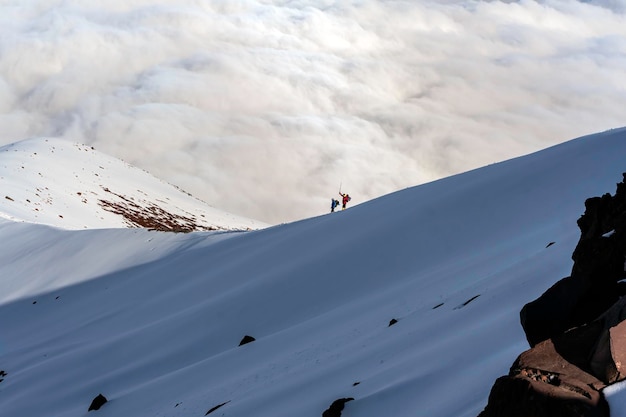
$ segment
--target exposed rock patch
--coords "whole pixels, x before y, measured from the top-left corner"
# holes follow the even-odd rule
[[[112,192],[109,188],[104,188],[105,191],[117,197],[118,201],[100,199],[99,204],[102,208],[108,211],[121,216],[133,227],[138,227],[147,228],[153,230],[175,232],[183,232],[183,233],[201,230],[218,230],[214,227],[204,227],[199,225],[196,219],[193,215],[185,216],[178,214],[173,214],[154,204],[138,204],[123,195]]]
[[[4,216],[16,221],[45,224],[66,229],[138,227],[164,231],[180,232],[221,230],[228,231],[241,231],[263,228],[265,224],[217,210],[177,187],[155,178],[147,172],[85,146],[71,143],[61,139],[35,138],[0,147],[0,174],[4,180],[5,195],[0,201],[0,210]],[[8,179],[5,173],[11,173]]]

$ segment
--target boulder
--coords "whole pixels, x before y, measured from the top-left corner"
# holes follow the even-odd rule
[[[538,344],[533,348],[521,354],[510,369],[509,375],[497,379],[490,393],[488,405],[478,417],[593,417],[609,417],[608,406],[600,390],[606,386],[603,382],[569,362],[558,353],[552,341],[548,340]]]
[[[240,342],[239,345],[240,346],[253,342],[256,340],[254,337],[247,335],[245,335]]]

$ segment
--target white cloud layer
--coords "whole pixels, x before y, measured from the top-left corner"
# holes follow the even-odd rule
[[[147,170],[223,210],[273,223],[326,213],[340,185],[358,203],[386,193],[540,149],[582,135],[626,125],[626,4],[625,0],[471,1],[466,0],[410,1],[93,0],[88,2],[56,0],[0,0],[0,145],[35,136],[56,136],[88,144]]]

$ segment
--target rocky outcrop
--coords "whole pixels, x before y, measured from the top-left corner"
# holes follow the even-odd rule
[[[618,184],[616,193],[588,199],[585,203],[585,214],[577,221],[582,234],[573,255],[574,265],[570,276],[559,281],[537,299],[524,306],[520,313],[521,322],[531,348],[519,356],[510,368],[509,374],[498,379],[492,388],[487,405],[479,417],[541,417],[545,416],[576,417],[609,417],[609,409],[601,390],[611,384],[626,378],[626,301],[623,280],[626,276],[626,173],[623,182]]]
[[[559,281],[536,300],[525,305],[520,314],[521,322],[531,347],[542,341],[576,327],[590,322],[600,315],[616,302],[618,298],[626,293],[624,285],[618,282],[624,278],[624,255],[626,251],[626,184],[622,182],[617,185],[617,190],[614,196],[607,194],[601,197],[590,198],[585,203],[585,212],[577,222],[581,232],[581,237],[572,256],[574,263],[570,276]]]

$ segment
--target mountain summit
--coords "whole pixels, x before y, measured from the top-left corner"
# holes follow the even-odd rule
[[[11,220],[45,224],[65,229],[138,227],[166,231],[247,230],[267,227],[264,223],[230,214],[216,209],[177,188],[154,177],[145,171],[97,151],[92,147],[52,138],[35,138],[0,147],[0,186],[4,195],[0,195],[0,216]]]

